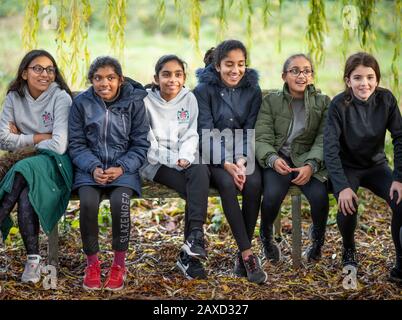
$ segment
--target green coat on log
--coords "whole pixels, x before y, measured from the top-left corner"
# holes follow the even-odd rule
[[[29,187],[29,193],[28,195],[30,202],[38,216],[41,225],[46,234],[50,233],[66,210],[69,201],[73,179],[73,168],[69,156],[66,154],[61,155],[46,149],[39,149],[37,155],[18,161],[7,173],[0,184],[0,202],[6,192],[9,193],[12,188],[15,174],[18,172],[26,179]],[[3,240],[5,240],[12,225],[12,220],[8,217],[2,222],[1,229],[3,236]]]
[[[291,127],[293,120],[293,112],[291,106],[292,97],[289,92],[288,86],[285,82],[283,90],[271,90],[264,96],[255,127],[256,131],[256,157],[261,167],[265,168],[269,167],[268,162],[269,157],[278,152],[286,141],[291,131]],[[317,164],[319,169],[313,176],[322,182],[327,181],[327,173],[323,161],[323,132],[330,98],[318,92],[312,84],[306,87],[304,95],[304,101],[306,113],[305,128],[303,132],[292,141],[290,158],[296,167],[302,167],[312,160]]]

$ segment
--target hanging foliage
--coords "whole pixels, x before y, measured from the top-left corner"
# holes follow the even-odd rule
[[[201,53],[199,45],[199,37],[201,21],[201,7],[200,0],[191,0],[190,11],[190,17],[191,15],[190,24],[190,36],[192,41],[193,41],[196,51],[200,56],[202,54]]]
[[[263,0],[262,15],[264,29],[268,27],[268,17],[271,16],[270,7],[270,0]]]
[[[59,13],[58,22],[58,26],[56,34],[56,39],[57,47],[56,51],[57,55],[57,59],[59,67],[62,71],[65,70],[68,65],[68,61],[67,59],[68,55],[66,50],[65,45],[67,41],[66,33],[66,29],[68,25],[68,19],[67,17],[68,9],[66,5],[67,0],[60,0]]]
[[[39,20],[38,16],[39,12],[39,0],[27,0],[24,20],[22,32],[22,40],[23,48],[27,51],[31,50],[37,47],[38,43],[37,42],[37,35],[39,27]]]
[[[91,9],[90,0],[82,0],[82,9],[83,14],[82,16],[83,22],[82,35],[84,46],[84,54],[85,66],[85,70],[89,70],[90,60],[90,54],[88,46],[88,43],[89,25],[91,14]]]
[[[308,50],[314,62],[317,66],[323,62],[323,57],[324,51],[323,47],[324,39],[324,33],[328,30],[325,13],[325,6],[323,0],[310,0],[309,4],[310,8],[310,13],[308,17],[308,26],[307,30],[306,39],[308,47]]]
[[[281,17],[282,11],[282,0],[279,0],[279,4],[278,25],[278,51],[280,54],[282,47],[281,48],[282,33],[282,15]]]
[[[162,25],[163,24],[165,19],[166,9],[165,0],[160,0],[158,1],[157,12],[157,17],[160,25]]]
[[[342,49],[342,55],[344,60],[346,60],[346,57],[348,48],[348,44],[350,41],[351,37],[350,33],[354,30],[351,28],[355,27],[350,23],[353,17],[352,16],[353,12],[352,12],[351,8],[355,8],[350,6],[350,4],[349,0],[343,0],[342,2],[341,15],[340,15],[342,23],[343,30],[342,43],[341,45]]]
[[[176,25],[176,31],[178,35],[182,34],[183,15],[183,11],[182,0],[174,0],[174,4],[176,15],[177,24]]]
[[[252,44],[252,17],[254,12],[253,11],[253,1],[251,0],[244,0],[246,1],[247,9],[247,39],[247,47],[251,52]]]
[[[399,69],[398,65],[399,65],[401,45],[402,39],[401,35],[402,29],[402,0],[396,0],[395,5],[395,10],[394,23],[395,27],[394,42],[395,46],[392,60],[391,69],[393,77],[393,81],[392,86],[393,91],[400,99],[399,76]]]
[[[89,52],[87,46],[88,28],[89,18],[91,14],[91,9],[89,0],[71,0],[70,15],[72,17],[71,24],[71,29],[69,41],[70,53],[70,65],[69,63],[70,71],[69,73],[70,77],[70,83],[72,87],[76,84],[80,87],[84,85],[85,80],[84,73],[85,75],[89,65]]]
[[[107,12],[109,20],[108,29],[108,36],[112,50],[114,55],[118,57],[122,64],[124,65],[124,56],[125,34],[125,28],[127,20],[126,11],[127,4],[127,0],[108,0],[108,8]]]
[[[220,0],[219,3],[218,19],[219,23],[219,31],[218,35],[219,41],[222,41],[223,39],[224,33],[227,28],[227,19],[225,7],[225,0]]]
[[[375,35],[372,24],[372,17],[374,13],[375,5],[375,0],[361,0],[357,2],[357,4],[360,12],[358,28],[359,36],[360,40],[360,44],[363,50],[370,52],[372,52],[374,47]]]

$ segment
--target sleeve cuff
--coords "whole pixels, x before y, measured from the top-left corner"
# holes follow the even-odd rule
[[[317,161],[313,160],[309,160],[305,162],[305,165],[310,165],[312,169],[313,174],[317,173],[319,170],[319,163],[318,165]]]
[[[21,135],[21,139],[23,144],[23,147],[27,146],[31,146],[34,145],[34,135],[32,134],[28,134],[30,135]]]
[[[280,158],[279,155],[275,154],[273,154],[268,157],[266,162],[269,167],[273,169],[274,168],[274,164],[276,160]]]

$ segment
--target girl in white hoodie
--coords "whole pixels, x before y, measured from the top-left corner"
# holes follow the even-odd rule
[[[206,165],[198,164],[198,138],[197,127],[198,107],[196,98],[190,90],[183,86],[186,78],[185,67],[185,62],[175,55],[164,55],[157,61],[155,68],[154,83],[151,89],[147,90],[148,94],[144,101],[151,128],[148,136],[151,146],[148,151],[147,162],[141,171],[144,178],[160,183],[178,192],[180,196],[186,200],[184,242],[176,265],[181,269],[186,277],[190,279],[196,278],[201,279],[206,277],[205,271],[200,260],[206,258],[204,243],[203,225],[205,221],[207,212],[209,184],[209,171]]]

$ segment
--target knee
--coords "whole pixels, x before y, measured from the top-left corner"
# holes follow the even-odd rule
[[[201,164],[193,164],[195,165],[191,165],[188,170],[189,170],[190,174],[194,176],[200,177],[209,181],[210,175],[210,171],[207,165]]]
[[[317,191],[311,194],[308,200],[309,200],[310,206],[320,207],[324,208],[329,207],[329,200],[328,193],[325,191],[327,190],[317,190]]]
[[[98,213],[99,207],[90,199],[86,197],[80,199],[80,214],[81,218],[83,216],[87,217],[88,216],[92,216],[91,213],[93,212]]]
[[[251,175],[246,177],[246,182],[245,187],[247,192],[251,192],[256,194],[262,192],[262,180],[260,175]]]
[[[217,184],[218,189],[220,192],[221,193],[229,194],[233,194],[237,195],[237,191],[233,178],[229,175],[222,177],[220,181]]]

